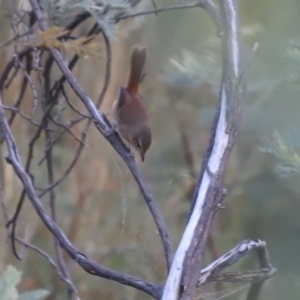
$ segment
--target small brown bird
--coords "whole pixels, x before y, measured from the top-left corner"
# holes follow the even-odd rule
[[[147,110],[144,99],[139,93],[139,85],[141,81],[143,73],[143,68],[146,60],[147,52],[146,48],[137,45],[132,48],[130,70],[127,85],[126,87],[120,86],[117,100],[114,103],[112,107],[112,115],[118,131],[122,138],[123,138],[139,152],[142,160],[144,162],[146,152],[149,148],[151,143],[151,129],[148,124],[148,117]]]

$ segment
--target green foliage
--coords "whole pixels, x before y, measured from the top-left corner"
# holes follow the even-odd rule
[[[300,174],[300,154],[296,152],[294,148],[286,142],[278,131],[275,131],[272,139],[267,139],[267,145],[260,149],[264,152],[270,153],[280,159],[280,162],[276,165],[275,170],[282,176],[289,176],[293,174]]]
[[[20,283],[22,275],[22,272],[19,271],[12,266],[8,266],[4,273],[0,278],[0,290],[1,300],[41,300],[46,298],[49,294],[50,293],[46,290],[36,290],[29,292],[24,293],[20,295],[19,294],[16,288],[16,286]]]

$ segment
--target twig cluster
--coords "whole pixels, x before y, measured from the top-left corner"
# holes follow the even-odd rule
[[[244,92],[244,79],[240,64],[241,58],[239,40],[239,26],[236,0],[221,0],[219,6],[210,0],[201,0],[193,3],[164,8],[133,14],[116,14],[114,20],[115,24],[128,18],[177,9],[203,7],[211,17],[221,38],[223,57],[223,73],[218,103],[209,146],[206,153],[195,189],[189,219],[177,251],[173,252],[169,231],[156,202],[133,157],[105,116],[98,110],[105,96],[110,79],[111,67],[111,45],[106,33],[97,22],[92,26],[83,43],[88,43],[97,36],[101,35],[105,44],[106,57],[105,78],[98,100],[94,103],[80,86],[72,72],[80,57],[76,53],[67,64],[59,50],[46,44],[30,45],[19,51],[16,45],[13,57],[7,64],[0,78],[0,142],[5,141],[8,150],[7,163],[11,164],[22,184],[23,188],[14,216],[9,220],[1,192],[1,200],[14,253],[17,258],[22,259],[18,252],[14,241],[39,253],[46,258],[56,270],[58,275],[67,285],[70,299],[78,294],[61,252],[63,248],[70,257],[88,273],[133,287],[146,293],[159,300],[192,299],[196,287],[215,281],[245,282],[253,282],[248,295],[248,299],[256,299],[263,282],[276,272],[269,262],[265,241],[245,241],[202,270],[202,256],[214,217],[220,207],[226,192],[222,185],[222,176],[238,130],[239,104]],[[106,268],[90,260],[75,247],[58,225],[56,213],[56,188],[72,171],[79,159],[85,144],[87,133],[93,124],[112,146],[128,166],[153,217],[159,232],[164,250],[167,269],[167,277],[165,285],[154,284],[132,276]],[[39,248],[16,236],[16,223],[26,195],[40,218],[53,235],[55,248],[55,260]],[[70,164],[59,178],[54,177],[52,149],[66,132],[79,143]],[[29,143],[28,153],[24,165],[21,161],[11,128],[17,114],[32,124],[36,131]],[[46,144],[45,155],[40,163],[46,161],[48,180],[48,186],[43,188],[36,186],[31,170],[32,158],[41,134],[45,135]],[[260,266],[259,270],[243,272],[220,273],[241,258],[251,249],[256,249]],[[31,8],[29,15],[30,22],[25,24],[30,34],[34,34],[32,27],[47,33],[49,27],[37,0],[30,0]],[[23,76],[18,98],[12,107],[5,106],[2,99],[3,90],[9,86],[20,71]],[[89,11],[77,15],[63,29],[64,34],[57,36],[57,40],[69,40],[75,28],[91,17]],[[83,113],[71,103],[65,90],[65,83],[68,83],[86,109],[87,113]],[[33,98],[30,116],[22,112],[20,107],[28,86],[32,92]],[[58,116],[67,108],[76,113],[76,118],[67,123],[60,122]],[[58,67],[63,75],[53,83],[49,77],[54,65]],[[73,134],[72,128],[82,122],[86,122],[80,137]],[[184,130],[181,131],[184,151],[189,154],[189,144]],[[50,215],[45,209],[41,201],[45,195],[49,195]],[[185,156],[192,175],[196,173],[191,156]],[[38,110],[42,113],[39,121],[33,121],[31,115]],[[61,96],[64,100],[65,106],[57,111],[56,107]],[[37,75],[37,83],[31,78],[34,71]],[[54,135],[55,128],[60,128],[60,134]],[[37,85],[42,89],[43,95],[39,95]],[[9,117],[5,115],[5,110],[10,113]],[[20,36],[16,30],[16,37]]]

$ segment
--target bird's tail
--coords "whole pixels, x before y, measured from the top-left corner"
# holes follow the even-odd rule
[[[130,92],[134,93],[138,93],[138,90],[142,75],[143,75],[143,70],[145,63],[147,54],[147,50],[146,47],[136,45],[132,48],[131,53],[131,62],[129,75],[127,84],[127,88]]]

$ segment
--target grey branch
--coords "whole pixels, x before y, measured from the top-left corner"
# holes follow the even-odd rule
[[[269,261],[268,254],[266,247],[266,242],[259,240],[254,241],[250,240],[245,240],[234,248],[225,254],[205,268],[201,270],[200,277],[198,281],[197,286],[201,286],[207,283],[214,281],[244,282],[254,282],[259,280],[266,279],[274,275],[276,271]],[[261,269],[253,271],[239,272],[232,272],[228,273],[220,274],[221,271],[230,266],[234,264],[248,253],[251,249],[255,249],[260,251],[259,261],[264,256],[264,263],[260,265]]]
[[[237,125],[239,102],[243,95],[241,92],[240,69],[239,27],[236,1],[232,0],[222,0],[220,7],[223,34],[221,36],[221,41],[223,56],[223,72],[218,104],[214,121],[211,138],[209,147],[203,161],[202,168],[199,178],[194,196],[193,203],[189,220],[175,255],[171,269],[164,290],[162,300],[192,299],[198,280],[196,274],[201,267],[202,257],[208,234],[210,230],[214,216],[219,206],[222,199],[222,178],[236,135],[238,124]],[[208,6],[212,1],[205,1]],[[215,23],[218,29],[219,24]]]

